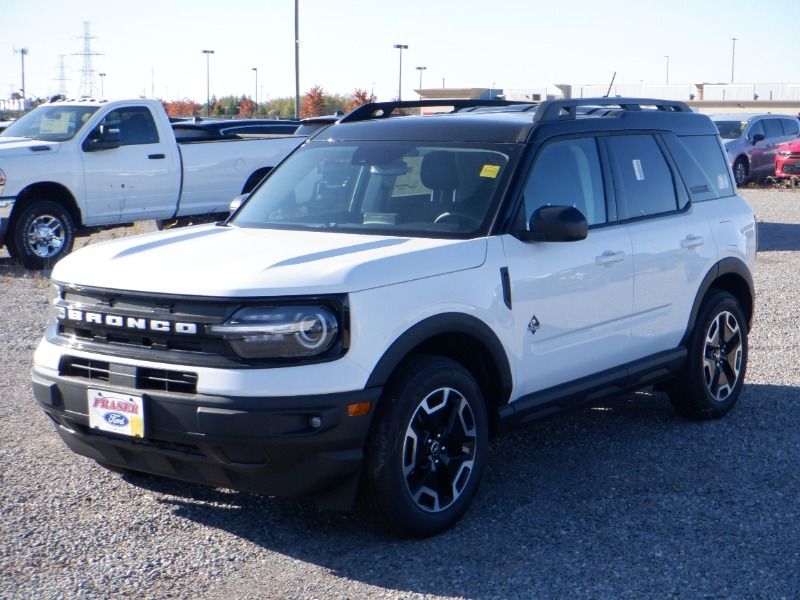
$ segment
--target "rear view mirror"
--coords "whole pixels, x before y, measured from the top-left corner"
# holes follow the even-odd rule
[[[564,242],[579,241],[585,239],[588,233],[588,224],[586,219],[580,211],[572,206],[555,205],[539,207],[532,215],[529,224],[529,230],[516,233],[516,237],[524,242]]]
[[[752,139],[752,143],[755,144],[765,139],[765,135],[760,133],[757,133],[753,135]]]

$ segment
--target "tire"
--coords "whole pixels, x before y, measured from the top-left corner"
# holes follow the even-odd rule
[[[740,186],[747,182],[749,177],[749,169],[747,161],[742,156],[735,161],[733,168],[733,172],[736,185]]]
[[[739,301],[728,292],[714,291],[704,301],[699,312],[694,329],[690,335],[687,362],[675,385],[669,391],[671,401],[678,413],[687,418],[697,420],[708,420],[721,418],[734,407],[742,391],[748,357],[747,322]]]
[[[399,536],[423,538],[440,532],[452,526],[465,512],[478,487],[485,463],[488,444],[488,423],[485,404],[480,388],[469,372],[459,364],[446,358],[422,356],[412,360],[389,385],[382,399],[367,449],[366,470],[362,499],[372,519]]]
[[[60,204],[49,200],[34,199],[22,207],[14,217],[8,242],[8,249],[14,259],[28,269],[39,270],[50,268],[59,260],[71,251],[75,237],[75,225],[72,217],[68,210]]]

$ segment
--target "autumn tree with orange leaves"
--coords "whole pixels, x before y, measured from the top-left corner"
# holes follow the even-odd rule
[[[351,98],[344,106],[344,112],[347,113],[365,104],[375,102],[376,100],[375,96],[362,89],[356,88]]]
[[[301,117],[305,118],[323,115],[326,113],[326,104],[324,91],[322,87],[318,85],[311,88],[304,96],[301,111]]]

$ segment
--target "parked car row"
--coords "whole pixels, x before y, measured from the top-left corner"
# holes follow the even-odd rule
[[[800,121],[796,117],[774,114],[719,114],[711,116],[720,133],[737,185],[741,185],[751,180],[769,176],[786,177],[800,175]]]

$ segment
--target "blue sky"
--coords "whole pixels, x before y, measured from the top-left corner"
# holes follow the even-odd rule
[[[334,93],[350,93],[356,87],[373,89],[381,100],[396,96],[398,81],[398,42],[410,46],[403,54],[403,96],[411,99],[420,79],[416,66],[424,66],[423,87],[474,87],[534,88],[557,83],[604,83],[617,71],[617,83],[663,83],[669,54],[670,83],[725,82],[730,81],[732,37],[736,37],[735,81],[740,82],[800,82],[800,0],[772,0],[765,2],[734,0],[655,1],[649,0],[601,0],[539,1],[405,0],[398,2],[347,0],[300,0],[301,92],[317,84]],[[81,42],[84,19],[91,22],[93,41],[95,71],[104,72],[106,97],[149,95],[170,99],[189,97],[203,102],[206,92],[206,64],[202,49],[216,50],[210,61],[212,95],[255,94],[254,66],[258,68],[259,98],[294,95],[294,0],[232,0],[228,2],[184,1],[0,0],[0,99],[20,87],[20,58],[13,48],[27,47],[26,86],[29,94],[42,96],[57,92],[59,55],[64,53],[69,95],[78,94]]]

